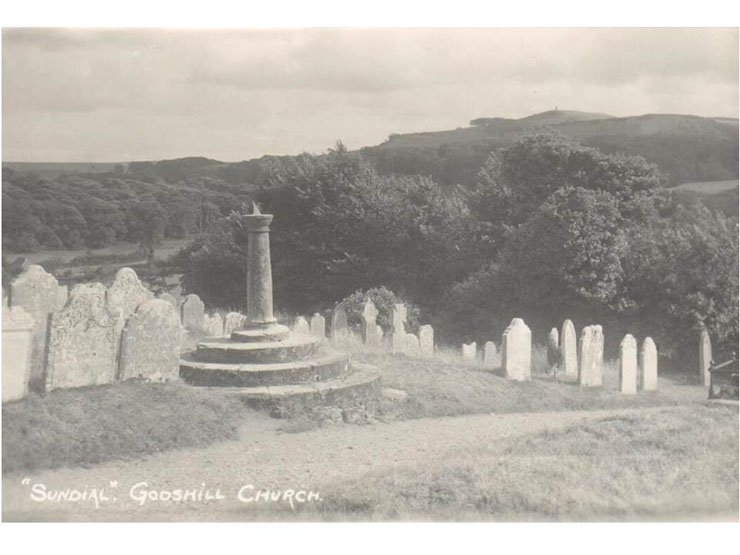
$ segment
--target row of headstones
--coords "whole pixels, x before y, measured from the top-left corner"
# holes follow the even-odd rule
[[[548,334],[548,358],[565,377],[576,378],[582,387],[597,387],[603,384],[603,362],[604,340],[602,325],[587,325],[582,331],[579,343],[576,346],[576,335],[574,326],[570,320],[564,320],[561,335],[555,327]],[[627,334],[620,343],[619,373],[620,377],[620,392],[625,393],[636,393],[638,388],[638,380],[643,391],[653,391],[657,389],[657,351],[654,341],[649,337],[645,338],[639,353],[639,365],[638,361],[637,341],[631,334]],[[501,352],[501,363],[507,378],[519,381],[525,381],[531,379],[531,331],[521,318],[514,318],[503,334]],[[495,344],[489,341],[485,344],[483,361],[484,365],[493,366],[497,352]],[[477,360],[477,343],[462,344],[462,358],[468,360]]]
[[[431,325],[420,326],[418,336],[406,331],[407,307],[402,302],[394,305],[392,312],[393,327],[390,339],[390,348],[393,353],[401,353],[411,357],[428,357],[434,354],[434,331]],[[384,333],[382,327],[376,323],[379,312],[374,303],[368,299],[363,307],[362,334],[362,342],[367,349],[381,349],[384,344]],[[327,338],[326,319],[321,314],[315,313],[308,321],[303,315],[296,318],[293,328],[294,333],[316,336],[322,338]],[[336,341],[343,341],[350,337],[351,333],[348,327],[346,311],[341,307],[337,307],[332,312],[328,337]]]
[[[164,292],[158,298],[142,284],[133,269],[125,268],[118,271],[112,284],[107,288],[101,283],[76,284],[70,292],[40,266],[31,265],[10,284],[10,294],[3,316],[3,402],[26,396],[31,382],[40,390],[97,385],[134,378],[162,381],[178,378],[179,360],[184,329],[181,325],[181,309],[183,319],[189,318],[192,309],[200,300],[186,298],[181,307],[175,297]]]

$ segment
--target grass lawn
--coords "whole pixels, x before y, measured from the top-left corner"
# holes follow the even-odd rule
[[[564,520],[591,521],[628,520],[672,520],[720,517],[738,519],[738,407],[714,406],[672,407],[635,416],[621,416],[573,426],[564,430],[502,440],[480,448],[445,454],[437,459],[378,473],[369,473],[350,482],[334,484],[322,492],[323,502],[318,509],[307,510],[303,518],[326,520],[528,520],[541,521]]]
[[[236,438],[241,423],[247,418],[259,422],[267,419],[245,408],[241,402],[218,392],[194,388],[179,383],[153,384],[130,381],[106,386],[54,391],[43,397],[33,394],[20,401],[4,404],[2,408],[2,472],[71,466],[83,466],[121,458],[134,458],[176,448],[207,445],[216,441]]]

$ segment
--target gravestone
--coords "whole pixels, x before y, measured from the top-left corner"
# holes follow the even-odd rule
[[[57,303],[56,310],[60,310],[63,309],[67,302],[69,293],[68,286],[59,286],[57,292]]]
[[[331,324],[331,338],[336,341],[342,341],[347,339],[349,334],[348,329],[347,318],[346,311],[341,307],[336,307],[332,313]]]
[[[549,333],[547,339],[547,358],[550,374],[556,374],[559,366],[560,360],[559,337],[558,331],[556,328],[552,328]]]
[[[117,374],[117,357],[119,340],[124,321],[122,316],[109,314],[106,307],[106,288],[100,283],[74,285],[68,302],[63,310],[52,315],[50,326],[48,363],[46,377],[46,390],[104,384],[113,382]]]
[[[710,337],[707,329],[703,329],[700,336],[699,355],[699,372],[702,383],[704,387],[709,387],[710,383],[710,375],[709,370],[712,360],[712,346]]]
[[[491,341],[487,341],[484,346],[484,366],[489,367],[495,367],[496,365],[497,352],[495,343]]]
[[[240,313],[236,312],[230,312],[226,314],[224,321],[224,335],[230,336],[232,332],[236,330],[241,328],[244,324],[245,320],[245,316]]]
[[[406,336],[406,341],[405,354],[409,357],[414,358],[418,358],[420,355],[420,345],[418,337],[415,334],[409,333]]]
[[[326,322],[324,317],[320,313],[315,313],[312,317],[310,323],[310,329],[311,335],[324,339],[326,336]]]
[[[162,292],[156,297],[159,299],[169,303],[175,310],[178,320],[180,319],[180,312],[177,298],[173,295],[167,292]]]
[[[583,387],[598,387],[602,385],[603,381],[602,371],[603,359],[603,333],[600,325],[591,325],[584,328],[581,335],[579,354],[579,384]]]
[[[561,354],[560,365],[560,374],[570,378],[574,378],[578,376],[578,349],[575,329],[572,321],[566,318],[561,329],[560,340],[560,348]]]
[[[224,331],[223,320],[222,316],[218,313],[209,316],[207,315],[204,316],[204,329],[207,335],[211,337],[220,337],[224,335]]]
[[[295,321],[293,329],[294,333],[304,335],[310,335],[311,331],[308,321],[302,316],[298,316]]]
[[[656,391],[658,374],[657,363],[657,350],[654,341],[649,337],[644,339],[640,352],[641,387],[643,391]]]
[[[477,342],[473,342],[469,344],[462,344],[462,356],[463,360],[475,361],[477,354]]]
[[[157,382],[175,380],[179,378],[179,363],[182,333],[179,319],[176,309],[167,301],[160,299],[152,299],[141,304],[126,323],[122,333],[119,372],[119,380],[139,378]]]
[[[434,331],[432,325],[422,325],[419,329],[420,357],[432,357],[434,354]]]
[[[407,339],[405,326],[407,315],[407,309],[405,304],[401,303],[398,303],[393,305],[392,314],[392,324],[391,349],[393,353],[402,353],[407,352],[406,341]]]
[[[21,307],[11,307],[3,306],[2,329],[2,403],[20,399],[27,395],[31,368],[31,358],[33,333],[35,324],[30,314]]]
[[[620,344],[619,372],[620,386],[620,392],[624,394],[633,394],[637,393],[637,344],[636,339],[630,334],[626,334]]]
[[[183,327],[190,331],[199,332],[204,331],[205,319],[205,308],[204,304],[198,295],[194,294],[189,294],[184,299],[181,309],[181,322]]]
[[[10,306],[17,306],[22,308],[30,315],[34,322],[30,363],[30,374],[29,381],[32,387],[43,387],[43,377],[45,368],[48,337],[49,316],[57,310],[59,295],[59,286],[56,278],[37,265],[30,265],[10,284]]]
[[[504,368],[506,377],[509,379],[520,381],[528,381],[531,377],[531,330],[521,318],[514,318],[503,334],[502,339],[502,364]]]
[[[131,316],[139,305],[148,300],[153,298],[153,294],[143,286],[135,271],[130,268],[121,268],[116,274],[113,282],[108,289],[106,295],[107,311],[114,316],[120,312],[125,319]]]
[[[381,346],[382,338],[382,329],[377,324],[376,318],[377,320],[378,311],[373,302],[368,299],[364,304],[362,316],[363,316],[363,341],[366,346],[372,348],[378,348]]]

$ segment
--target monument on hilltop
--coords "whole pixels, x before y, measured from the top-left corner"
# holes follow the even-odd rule
[[[241,396],[250,404],[269,409],[276,417],[310,411],[321,406],[372,410],[377,402],[380,384],[380,374],[373,366],[351,363],[348,354],[331,349],[322,338],[315,335],[291,333],[290,329],[278,323],[273,312],[272,275],[270,255],[269,229],[274,216],[261,213],[255,203],[252,214],[242,216],[240,221],[247,233],[248,240],[247,273],[247,317],[242,326],[232,331],[229,336],[205,338],[198,342],[196,350],[183,354],[180,363],[180,378],[195,386],[224,387]]]

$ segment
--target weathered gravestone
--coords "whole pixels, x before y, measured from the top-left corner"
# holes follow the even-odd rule
[[[204,330],[207,335],[211,337],[218,337],[223,336],[224,330],[223,324],[223,320],[220,314],[218,313],[211,315],[204,315]]]
[[[179,375],[179,364],[181,341],[181,328],[176,309],[168,302],[160,299],[152,299],[141,304],[126,323],[122,333],[122,339],[119,372],[119,380],[125,380],[135,378],[141,378],[151,381],[163,381],[176,380]]]
[[[620,344],[619,372],[620,386],[620,392],[624,394],[633,394],[637,393],[637,344],[636,339],[630,334],[626,334]]]
[[[308,321],[302,316],[298,316],[294,323],[293,332],[297,334],[306,335],[310,335],[311,331]]]
[[[133,314],[138,306],[144,302],[153,298],[154,294],[144,287],[134,270],[130,268],[121,268],[116,274],[113,282],[108,289],[106,293],[106,300],[108,312],[113,315],[122,314],[123,318],[127,318]]]
[[[10,307],[3,306],[2,331],[2,402],[17,400],[27,396],[30,373],[30,362],[33,332],[35,327],[33,319],[22,307]]]
[[[703,329],[700,336],[699,355],[699,372],[702,383],[704,387],[709,387],[710,383],[710,374],[709,370],[712,360],[712,346],[710,337],[707,330]]]
[[[181,307],[181,322],[183,327],[190,331],[195,331],[199,332],[204,331],[205,319],[205,308],[204,304],[198,295],[192,294],[188,294],[185,298]]]
[[[597,387],[602,385],[603,381],[602,369],[603,365],[603,334],[601,325],[591,325],[584,328],[581,335],[579,362],[579,384],[583,387]]]
[[[101,283],[77,284],[72,290],[67,304],[63,310],[52,315],[50,327],[48,363],[46,377],[46,390],[104,384],[112,382],[116,379],[118,344],[124,321],[120,315],[112,315],[107,311],[105,298],[106,290]]]
[[[434,328],[430,325],[422,325],[419,329],[420,357],[432,357],[434,354]]]
[[[245,323],[246,317],[240,313],[236,312],[230,312],[226,314],[224,321],[224,334],[230,336],[232,332],[236,330],[241,328]]]
[[[167,292],[162,292],[156,297],[159,299],[169,303],[175,310],[178,320],[180,319],[180,313],[179,306],[177,298],[173,295]]]
[[[34,322],[30,364],[31,372],[29,380],[32,387],[43,387],[43,376],[45,368],[48,337],[48,325],[50,315],[58,309],[59,286],[55,277],[44,270],[40,265],[30,265],[10,284],[10,305],[21,307],[30,315]]]
[[[346,311],[341,307],[336,307],[332,313],[331,324],[331,338],[336,341],[342,341],[348,338],[349,334]]]
[[[559,335],[557,328],[552,328],[549,333],[547,339],[547,360],[549,367],[550,374],[556,374],[560,361]]]
[[[514,318],[503,334],[502,339],[502,366],[504,367],[506,378],[519,381],[528,381],[531,377],[531,330],[521,318]]]
[[[364,304],[362,316],[363,318],[363,341],[366,346],[372,348],[380,348],[383,336],[382,331],[376,320],[378,315],[378,311],[373,302],[368,299]]]
[[[326,337],[326,322],[324,317],[320,313],[316,313],[311,317],[310,326],[310,334],[323,339]]]
[[[418,358],[420,355],[420,345],[418,337],[415,334],[409,333],[406,336],[405,354],[410,357],[414,358]]]
[[[566,319],[562,325],[560,337],[560,349],[561,353],[560,364],[560,373],[566,377],[573,378],[578,377],[578,351],[576,334],[574,326],[570,319]]]
[[[640,352],[641,387],[642,391],[656,391],[658,374],[657,365],[657,350],[654,341],[649,337],[644,339]]]
[[[497,352],[495,343],[491,341],[487,341],[484,346],[484,366],[489,367],[495,367],[496,365]]]
[[[475,361],[477,356],[477,342],[473,342],[469,344],[462,344],[462,356],[463,360]]]
[[[393,353],[402,353],[407,351],[407,341],[405,325],[407,317],[407,310],[406,305],[402,303],[394,304],[392,311],[392,324],[393,326],[391,340],[391,349]]]

